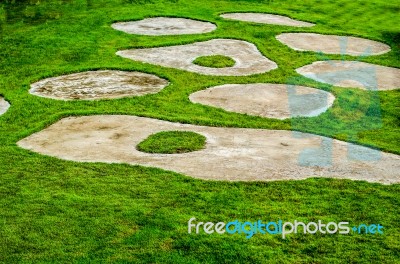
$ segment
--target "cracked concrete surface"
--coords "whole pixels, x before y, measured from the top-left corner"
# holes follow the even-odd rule
[[[4,98],[0,96],[0,115],[2,115],[9,109],[10,105]]]
[[[391,50],[390,46],[383,43],[371,40],[355,37],[327,35],[312,33],[282,33],[276,37],[280,42],[295,50],[302,51],[309,51],[320,52],[328,54],[339,54],[357,56],[380,55],[388,52]]]
[[[400,69],[366,63],[355,61],[318,61],[300,68],[296,70],[299,74],[317,81],[341,87],[350,87],[359,88],[365,90],[392,90],[400,88]]]
[[[217,28],[215,24],[208,22],[199,21],[190,19],[182,18],[160,17],[154,18],[147,18],[142,20],[126,22],[119,22],[112,24],[113,28],[130,34],[145,35],[153,36],[170,35],[197,34],[206,33],[213,31]]]
[[[105,70],[101,71],[91,71],[72,74],[49,78],[42,80],[31,85],[30,93],[38,96],[62,100],[77,100],[112,99],[125,97],[138,96],[157,93],[168,85],[168,81],[151,74],[136,72]]]
[[[335,98],[332,94],[324,91],[308,87],[280,84],[267,84],[259,83],[257,84],[229,84],[213,87],[193,93],[189,97],[192,102],[221,108],[228,111],[271,118],[284,119],[299,116],[308,117],[317,116],[324,112],[331,107]]]
[[[224,13],[226,14],[221,14],[220,16],[226,19],[237,20],[246,22],[250,22],[266,24],[278,25],[298,27],[311,27],[315,25],[315,24],[307,22],[297,20],[284,16],[271,14],[261,13]]]
[[[277,68],[277,64],[262,55],[255,45],[245,41],[229,39],[214,39],[212,40],[183,45],[164,47],[137,49],[118,51],[117,54],[122,57],[137,61],[159,65],[161,66],[175,68],[197,73],[207,75],[232,76],[243,76],[267,72]],[[199,66],[192,62],[197,58],[203,56],[209,56],[211,55],[223,55],[231,58],[236,61],[235,66],[223,68],[215,68]]]
[[[110,115],[94,116],[74,117],[65,118],[45,129],[18,142],[20,147],[44,154],[67,160],[85,162],[125,163],[137,165],[156,167],[181,173],[195,178],[212,180],[249,181],[297,180],[313,177],[327,177],[356,180],[361,180],[386,184],[400,183],[400,156],[387,153],[381,153],[375,150],[324,137],[298,132],[257,129],[209,127],[175,123],[143,117]],[[171,130],[186,131],[191,131],[204,135],[207,139],[206,147],[202,150],[183,154],[150,154],[137,151],[135,146],[150,135],[158,132]]]

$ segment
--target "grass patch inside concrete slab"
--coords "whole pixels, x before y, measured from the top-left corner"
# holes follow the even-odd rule
[[[203,56],[196,58],[193,62],[194,64],[205,67],[220,68],[231,67],[235,65],[235,61],[231,58],[226,56],[220,55],[213,55],[211,56]]]
[[[200,150],[204,148],[206,143],[206,139],[204,136],[194,132],[186,131],[164,131],[151,135],[143,141],[137,145],[137,150],[148,153],[169,154],[173,154],[186,153],[195,151]]]

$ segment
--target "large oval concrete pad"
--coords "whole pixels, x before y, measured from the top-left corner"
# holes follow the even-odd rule
[[[112,24],[113,28],[130,34],[145,35],[153,36],[170,35],[196,34],[207,33],[216,29],[216,26],[212,23],[183,18],[157,17],[155,18],[149,18],[137,21],[125,22],[119,22]]]
[[[361,38],[353,37],[330,35],[326,35],[311,33],[283,33],[276,37],[280,42],[295,50],[320,52],[328,54],[338,54],[358,56],[378,55],[386,53],[390,51],[390,46],[379,42]]]
[[[72,74],[42,80],[31,85],[30,93],[38,96],[62,100],[77,100],[112,99],[125,97],[138,96],[157,93],[168,85],[168,81],[160,78],[154,75],[138,72],[115,71],[109,70],[91,71]]]
[[[298,132],[255,129],[207,127],[175,123],[142,117],[109,115],[97,116],[71,117],[63,119],[40,132],[34,134],[18,142],[20,147],[44,154],[72,161],[88,162],[126,163],[160,168],[177,172],[200,179],[219,180],[248,181],[297,180],[312,177],[327,177],[367,181],[388,184],[400,182],[400,156],[386,153],[380,153],[374,150],[319,136]],[[206,147],[202,150],[183,154],[150,154],[137,151],[135,146],[150,135],[162,131],[191,131],[204,135],[207,139]]]
[[[288,17],[284,16],[271,14],[261,13],[224,13],[226,14],[221,14],[220,16],[227,19],[236,20],[247,22],[251,22],[264,24],[281,25],[285,26],[302,27],[311,27],[315,25],[315,24],[307,22],[292,19]]]
[[[305,117],[309,117],[316,116],[324,112],[331,107],[335,98],[332,94],[325,91],[307,87],[279,84],[266,84],[261,83],[257,84],[228,84],[209,88],[205,90],[199,91],[189,96],[192,102],[221,108],[233,112],[272,118],[283,119],[300,116]]]
[[[355,61],[318,61],[308,65],[304,66],[295,70],[300,74],[306,77],[325,83],[341,87],[353,87],[371,91],[378,90],[392,90],[400,88],[400,69],[388,67]]]
[[[141,49],[118,51],[116,55],[137,61],[155,64],[166,67],[170,67],[206,75],[233,76],[241,76],[264,73],[277,68],[277,64],[262,55],[255,45],[245,41],[229,39],[216,39],[208,41],[199,42],[192,44],[164,47]],[[236,64],[232,67],[220,68],[203,67],[192,63],[197,58],[203,56],[210,56],[212,55],[221,55],[229,57],[235,60]]]

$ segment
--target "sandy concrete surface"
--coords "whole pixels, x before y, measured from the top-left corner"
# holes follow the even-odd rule
[[[357,61],[318,61],[302,67],[296,70],[299,74],[318,81],[342,87],[351,87],[360,88],[366,90],[392,90],[400,88],[400,69],[371,64]]]
[[[298,27],[311,27],[315,25],[315,24],[297,20],[295,20],[285,16],[271,14],[259,13],[227,13],[219,15],[223,18],[248,22],[277,25],[289,26]]]
[[[155,36],[166,35],[198,34],[207,33],[213,31],[217,28],[215,24],[208,22],[204,22],[190,19],[182,18],[157,17],[155,18],[149,18],[137,21],[125,22],[118,22],[111,25],[114,29],[122,31],[130,34],[145,35]]]
[[[254,44],[240,40],[226,39],[214,39],[209,41],[199,42],[192,44],[164,47],[140,49],[118,51],[117,54],[122,57],[138,61],[169,67],[175,68],[206,75],[235,76],[243,76],[267,72],[278,67],[276,63],[263,56]],[[211,55],[223,55],[231,58],[236,61],[235,66],[223,68],[217,68],[205,67],[193,64],[193,61],[200,56],[209,56]]]
[[[276,37],[280,42],[295,50],[320,52],[328,54],[338,54],[358,56],[378,55],[386,53],[391,50],[389,46],[383,43],[366,39],[355,37],[351,37],[331,35],[326,35],[311,33],[283,33]]]
[[[325,91],[307,87],[281,84],[229,84],[208,88],[208,89],[196,92],[190,95],[191,102],[222,108],[228,111],[273,118],[282,119],[299,116],[311,117],[316,116],[324,112],[331,107],[335,98],[332,94]]]
[[[4,114],[8,109],[9,109],[10,105],[4,98],[0,96],[0,115]]]
[[[118,71],[106,70],[100,71],[91,71],[72,74],[42,80],[31,85],[30,93],[34,95],[55,99],[66,100],[71,100],[78,99],[83,100],[106,99],[111,99],[157,93],[168,85],[169,82],[154,75],[138,72]]]
[[[44,154],[72,161],[141,164],[140,165],[156,167],[181,173],[196,178],[212,180],[249,181],[298,180],[316,176],[368,181],[388,184],[400,182],[400,156],[386,153],[379,153],[370,149],[323,137],[298,132],[255,129],[207,127],[167,122],[154,119],[132,116],[101,115],[97,116],[71,117],[63,119],[40,132],[34,134],[18,142],[20,147]],[[183,154],[150,154],[137,151],[135,146],[153,133],[170,130],[185,131],[192,131],[204,135],[207,139],[206,147],[202,150]],[[349,156],[348,149],[352,150]]]

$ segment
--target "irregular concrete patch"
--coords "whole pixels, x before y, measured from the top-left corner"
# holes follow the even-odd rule
[[[71,100],[76,99],[85,100],[121,98],[123,97],[138,96],[157,93],[168,85],[169,82],[154,75],[138,72],[132,72],[108,70],[102,71],[91,71],[44,79],[31,85],[30,93],[38,96],[62,100]]]
[[[229,111],[271,118],[284,119],[292,117],[301,116],[311,117],[316,116],[324,112],[331,107],[335,98],[332,94],[325,91],[307,87],[279,84],[230,84],[213,87],[191,94],[189,98],[192,102],[222,108]]]
[[[388,184],[400,182],[400,156],[386,153],[380,153],[371,149],[319,136],[299,132],[256,129],[206,127],[175,123],[147,118],[131,116],[104,115],[100,116],[70,117],[63,119],[40,132],[34,134],[18,142],[20,147],[67,160],[89,162],[126,163],[156,167],[181,173],[200,179],[243,181],[295,180],[318,176],[357,180],[363,180]],[[207,139],[206,148],[195,152],[182,154],[148,154],[136,150],[136,145],[150,135],[162,131],[191,131],[204,135]],[[352,156],[348,154],[348,149],[352,150]]]
[[[9,109],[10,105],[4,98],[0,96],[0,115],[4,114],[8,109]]]
[[[210,41],[199,42],[192,44],[164,47],[141,49],[118,51],[117,55],[125,58],[168,67],[176,68],[206,75],[233,76],[242,76],[260,73],[264,73],[277,68],[277,64],[263,56],[254,44],[239,40],[227,39],[215,39]],[[235,66],[223,68],[215,68],[199,66],[192,62],[197,58],[203,56],[210,56],[212,55],[221,55],[229,57],[236,61]]]
[[[358,56],[361,55],[365,56],[370,55],[378,55],[386,53],[391,50],[390,46],[379,42],[361,38],[331,35],[326,35],[311,33],[283,33],[276,37],[280,42],[295,50],[321,52],[328,54],[338,54]]]
[[[285,16],[269,14],[261,13],[224,13],[226,14],[221,14],[220,16],[227,19],[243,21],[248,22],[252,22],[266,24],[281,25],[285,26],[302,27],[311,27],[315,25],[315,24],[297,20],[295,20]]]
[[[137,21],[125,22],[120,22],[112,24],[113,28],[130,34],[147,35],[153,36],[166,35],[196,34],[207,33],[216,30],[216,25],[212,23],[183,18],[157,17],[155,18],[149,18]]]
[[[388,67],[355,61],[318,61],[297,69],[296,71],[303,76],[325,83],[342,87],[354,87],[366,90],[391,90],[400,88],[400,69]]]

